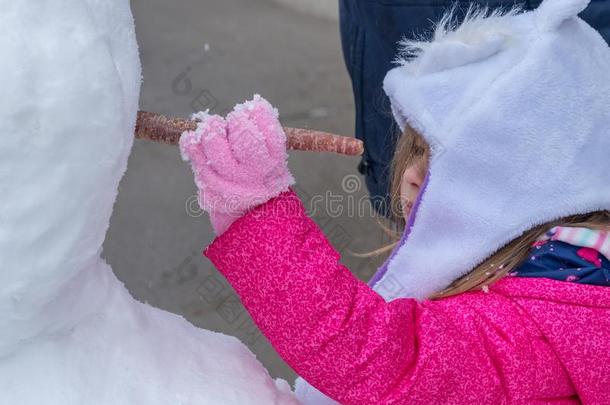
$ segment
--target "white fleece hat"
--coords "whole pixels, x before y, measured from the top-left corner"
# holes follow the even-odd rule
[[[567,216],[610,209],[610,48],[597,32],[576,15],[588,6],[589,0],[545,0],[536,11],[499,13],[472,11],[460,27],[451,27],[451,17],[446,17],[439,25],[431,42],[404,41],[405,50],[411,57],[402,60],[401,65],[388,73],[383,87],[391,100],[396,120],[403,129],[408,124],[422,134],[432,146],[431,163],[425,186],[414,209],[402,242],[371,284],[387,301],[399,297],[424,298],[449,286],[453,281],[467,273],[502,247],[535,226]]]

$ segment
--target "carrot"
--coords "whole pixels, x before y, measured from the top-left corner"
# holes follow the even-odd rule
[[[336,135],[319,131],[285,127],[284,130],[287,137],[287,149],[292,150],[319,152],[328,152],[351,156],[359,156],[363,154],[364,148],[362,142],[354,138]],[[135,133],[136,138],[148,140],[177,146],[182,132],[196,130],[198,122],[181,118],[169,117],[155,113],[139,111],[137,119]]]

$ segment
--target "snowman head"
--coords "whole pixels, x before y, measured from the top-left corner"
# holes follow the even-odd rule
[[[505,12],[469,11],[463,25],[453,25],[451,14],[441,21],[431,41],[405,41],[399,67],[388,73],[384,83],[396,120],[403,129],[409,126],[418,131],[431,146],[430,165],[425,185],[400,244],[378,275],[375,289],[388,299],[404,296],[423,298],[446,287],[454,280],[467,273],[493,253],[528,230],[556,219],[610,208],[610,160],[606,158],[610,147],[608,107],[610,103],[610,49],[601,36],[576,15],[588,5],[588,0],[545,0],[537,10],[523,13],[516,10]]]
[[[100,2],[91,0],[65,0],[60,2],[47,0],[35,7],[28,1],[11,2],[0,15],[0,24],[5,35],[0,36],[0,76],[3,82],[3,96],[0,100],[0,185],[3,197],[0,203],[0,324],[0,354],[15,341],[32,337],[52,323],[39,321],[51,303],[68,294],[66,290],[68,282],[100,261],[100,253],[120,180],[124,172],[132,143],[139,96],[140,67],[129,1]]]

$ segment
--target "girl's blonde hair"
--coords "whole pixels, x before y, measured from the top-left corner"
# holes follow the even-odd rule
[[[528,257],[534,242],[550,229],[556,226],[584,227],[593,229],[610,230],[610,211],[606,210],[586,214],[567,217],[538,226],[528,231],[493,254],[469,273],[456,280],[446,289],[432,295],[429,299],[440,299],[469,291],[481,289],[492,284],[513,271]],[[394,241],[390,246],[380,249],[376,253],[386,252],[395,247],[405,226],[405,219],[402,214],[400,190],[403,174],[407,168],[417,165],[423,177],[427,171],[430,154],[429,146],[421,135],[412,128],[408,127],[398,141],[391,167],[391,183],[390,198],[391,204],[390,215],[396,229],[392,235]]]

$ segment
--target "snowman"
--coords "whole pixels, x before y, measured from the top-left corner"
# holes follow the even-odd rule
[[[297,404],[286,382],[272,380],[253,354],[235,338],[195,328],[180,317],[134,301],[100,256],[119,182],[125,171],[132,143],[139,96],[141,72],[129,0],[0,0],[0,78],[2,93],[0,105],[0,404],[164,404]]]

